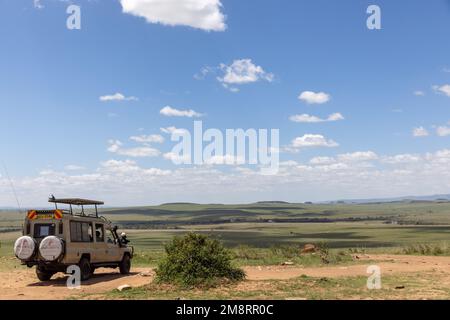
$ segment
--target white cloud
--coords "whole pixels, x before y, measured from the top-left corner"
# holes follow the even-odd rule
[[[156,134],[152,134],[154,135],[148,135],[132,136],[131,135],[130,140],[140,143],[163,143],[164,141],[164,137],[161,137],[163,136]]]
[[[148,23],[158,23],[171,26],[187,26],[208,31],[224,31],[226,28],[225,17],[221,11],[222,5],[220,0],[119,0],[122,6],[123,12],[145,18]]]
[[[166,106],[160,110],[160,114],[165,116],[172,117],[188,117],[190,118],[195,117],[199,117],[203,116],[203,115],[193,110],[181,110],[173,108],[169,106]]]
[[[338,155],[338,159],[339,161],[348,162],[369,161],[378,159],[378,158],[377,154],[372,151],[367,151],[363,152],[359,151],[360,152],[356,152],[343,154]]]
[[[126,96],[121,93],[114,93],[116,94],[100,96],[99,99],[99,100],[103,102],[114,101],[138,101],[138,98],[133,96],[126,97]]]
[[[209,158],[205,159],[204,163],[207,165],[236,165],[243,164],[245,163],[245,159],[239,156],[232,155],[226,154],[228,155],[216,155]]]
[[[418,155],[408,154],[399,154],[399,155],[383,157],[381,161],[385,163],[392,164],[400,164],[415,163],[419,162],[422,158]]]
[[[189,163],[192,161],[191,156],[190,154],[185,154],[182,156],[178,154],[171,152],[170,152],[163,154],[163,156],[166,159],[171,161],[176,164],[180,164]]]
[[[168,134],[173,134],[175,133],[180,135],[184,134],[188,132],[186,129],[178,128],[177,128],[173,126],[169,126],[171,127],[160,128],[161,132]]]
[[[74,165],[67,165],[63,168],[66,170],[71,171],[76,171],[82,170],[86,169],[82,166]]]
[[[436,92],[441,94],[445,94],[445,95],[450,97],[450,85],[448,84],[440,86],[433,86],[433,88]]]
[[[200,71],[200,72],[194,75],[194,79],[199,80],[203,80],[209,74],[215,72],[215,68],[207,66],[204,66]]]
[[[336,161],[333,157],[329,157],[319,156],[320,157],[315,157],[310,160],[310,164],[317,165],[328,165],[336,162]]]
[[[280,166],[284,166],[288,167],[297,166],[299,165],[299,163],[293,160],[287,160],[289,161],[284,161],[280,162]]]
[[[123,144],[121,141],[117,140],[108,140],[109,146],[107,150],[112,153],[115,153],[119,155],[133,157],[155,157],[160,155],[160,151],[154,148],[147,146],[131,148],[123,148]]]
[[[450,134],[450,127],[444,126],[439,126],[438,128],[437,126],[436,132],[438,136],[442,137],[449,136]]]
[[[324,165],[336,165],[341,166],[348,163],[352,163],[352,165],[359,162],[364,162],[371,161],[379,159],[378,155],[372,151],[359,151],[351,153],[340,154],[335,157],[320,156],[312,158],[309,162],[310,164],[323,166]]]
[[[231,65],[220,64],[220,69],[223,73],[222,77],[218,77],[218,80],[223,83],[226,88],[229,85],[239,85],[257,82],[260,81],[265,81],[272,82],[275,76],[271,73],[268,73],[260,66],[254,64],[251,59],[243,59],[239,60],[234,60]]]
[[[318,201],[347,198],[376,198],[447,193],[450,188],[450,149],[445,149],[423,154],[416,154],[383,155],[370,163],[390,165],[368,166],[363,162],[338,162],[339,156],[321,161],[311,161],[306,164],[291,162],[281,165],[277,175],[269,176],[262,175],[258,168],[237,167],[233,170],[222,170],[213,166],[178,167],[172,170],[150,167],[144,167],[131,160],[109,160],[102,163],[90,173],[82,174],[44,170],[39,174],[27,177],[12,177],[18,195],[24,207],[45,206],[49,189],[56,194],[78,195],[87,195],[104,200],[110,206],[147,205],[165,202],[184,201],[207,203],[246,203],[269,199],[276,199],[294,202],[307,201]],[[5,206],[14,205],[15,199],[11,194],[8,180],[0,176],[0,202]]]
[[[162,170],[158,168],[154,168],[144,169],[140,168],[135,161],[129,160],[119,161],[121,160],[109,160],[101,163],[101,170],[110,173],[121,175],[123,174],[128,175],[135,173],[136,174],[142,175],[157,176],[166,175],[170,174],[170,170]]]
[[[44,7],[44,6],[41,2],[41,0],[33,0],[33,4],[36,9],[43,9]]]
[[[322,92],[305,91],[300,94],[298,98],[303,101],[309,104],[323,104],[329,101],[331,98],[329,94]]]
[[[326,139],[323,135],[315,134],[306,134],[301,137],[298,137],[293,140],[290,146],[293,150],[297,149],[312,147],[336,147],[340,145],[334,141],[330,139]]]
[[[423,127],[417,127],[419,128],[414,128],[413,131],[413,136],[416,137],[424,137],[429,136],[429,132]]]
[[[415,90],[413,94],[417,96],[425,96],[425,93],[423,91],[419,90],[416,91]]]
[[[294,122],[303,123],[311,123],[330,122],[344,120],[344,117],[339,113],[335,113],[330,115],[325,119],[319,118],[319,117],[306,114],[296,115],[290,117],[290,120]]]

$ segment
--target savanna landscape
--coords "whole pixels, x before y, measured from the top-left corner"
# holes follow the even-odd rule
[[[101,269],[77,291],[65,287],[66,275],[57,273],[50,282],[40,283],[35,277],[34,270],[20,265],[13,253],[14,240],[20,235],[24,215],[12,210],[3,210],[0,215],[0,273],[2,280],[0,291],[0,299],[45,299],[49,297],[63,299],[326,299],[448,299],[450,295],[450,202],[444,199],[431,201],[405,200],[388,202],[354,203],[339,202],[320,204],[306,203],[266,202],[238,205],[174,203],[148,207],[105,208],[100,213],[125,231],[135,250],[131,276],[122,276],[112,269]],[[156,266],[165,257],[164,246],[175,236],[195,232],[221,241],[230,251],[233,265],[242,268],[246,274],[245,280],[234,283],[222,283],[206,287],[182,287],[154,281]],[[380,266],[382,289],[367,289],[367,281],[370,275],[366,268],[371,265]],[[117,287],[126,284],[132,286],[128,291],[118,291]]]

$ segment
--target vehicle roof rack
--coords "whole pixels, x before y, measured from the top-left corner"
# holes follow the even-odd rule
[[[85,216],[84,207],[86,205],[94,205],[95,207],[95,217],[99,218],[98,217],[98,210],[97,206],[102,204],[103,206],[104,202],[100,201],[76,198],[72,198],[56,199],[53,194],[48,200],[50,203],[54,203],[55,204],[55,208],[58,209],[57,203],[58,204],[66,204],[70,205],[70,214],[73,215],[73,212],[72,205],[80,206],[82,207],[81,216]]]
[[[104,202],[100,201],[84,199],[76,198],[71,198],[57,199],[53,197],[50,197],[48,201],[52,203],[56,203],[74,205],[80,206],[83,205],[104,205]]]

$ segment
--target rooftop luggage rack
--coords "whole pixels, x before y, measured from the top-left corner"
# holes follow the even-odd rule
[[[74,215],[72,205],[81,206],[81,211],[80,215],[82,216],[86,216],[84,210],[84,206],[87,205],[93,205],[95,208],[95,215],[98,219],[98,205],[104,205],[104,202],[100,201],[84,199],[76,198],[72,198],[56,199],[53,195],[47,200],[51,203],[54,203],[55,205],[56,210],[58,210],[58,204],[68,204],[70,207],[70,211],[67,211],[72,215]],[[89,216],[94,216],[94,215],[86,215]]]

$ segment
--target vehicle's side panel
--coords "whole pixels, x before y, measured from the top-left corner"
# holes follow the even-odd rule
[[[121,261],[122,257],[122,251],[118,243],[118,239],[115,239],[113,234],[111,230],[107,230],[106,233],[107,254],[107,258],[106,256],[108,262],[117,262]]]
[[[93,234],[93,229],[92,222],[84,221],[67,221],[67,226],[64,226],[66,233],[66,256],[64,260],[64,264],[77,264],[80,260],[83,255],[89,255],[91,259],[95,259],[94,245]]]

